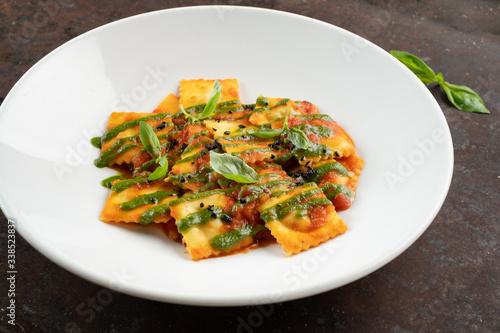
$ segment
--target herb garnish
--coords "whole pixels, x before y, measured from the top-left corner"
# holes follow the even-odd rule
[[[425,84],[433,83],[434,82],[442,86],[449,100],[457,109],[469,112],[485,113],[489,115],[490,111],[486,107],[483,101],[479,95],[467,86],[455,85],[445,81],[444,81],[442,73],[437,74],[420,59],[414,55],[404,51],[393,51],[395,50],[389,52],[400,61],[408,68]]]
[[[236,181],[240,183],[253,183],[257,182],[257,174],[255,170],[249,166],[242,160],[232,155],[225,153],[221,154],[210,151],[210,165],[215,171],[223,176],[228,179]]]
[[[184,108],[181,103],[180,105],[181,111],[184,113],[191,123],[195,124],[194,123],[203,119],[210,117],[214,112],[221,95],[221,85],[219,81],[215,79],[214,83],[214,87],[208,101],[205,105],[201,113],[199,113],[197,117],[190,115]]]
[[[148,176],[148,180],[153,181],[157,180],[163,177],[167,174],[168,170],[168,159],[166,154],[162,156],[161,153],[161,146],[157,136],[156,135],[153,128],[147,123],[141,120],[139,124],[140,130],[139,137],[146,150],[150,155],[154,159],[156,159],[156,163],[159,164],[155,171]]]
[[[289,128],[288,125],[288,116],[286,116],[283,125],[282,129],[272,129],[268,130],[258,131],[249,130],[248,134],[263,138],[267,138],[285,135],[287,135],[288,140],[297,148],[302,149],[307,149],[309,146],[309,140],[305,133],[300,129],[295,127]]]

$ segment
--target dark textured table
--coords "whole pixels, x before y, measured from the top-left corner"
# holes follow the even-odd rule
[[[106,290],[69,273],[41,255],[21,238],[17,237],[16,328],[8,324],[7,293],[8,282],[3,276],[0,280],[0,332],[7,332],[227,332],[343,331],[354,332],[500,332],[500,300],[499,268],[500,170],[500,4],[499,0],[360,0],[220,1],[116,1],[48,0],[27,2],[3,0],[0,4],[0,102],[27,70],[45,55],[66,41],[100,25],[133,15],[154,10],[188,5],[219,4],[258,6],[301,14],[331,23],[363,36],[386,50],[405,50],[420,56],[434,69],[443,73],[447,81],[470,86],[483,97],[492,115],[473,114],[455,110],[440,88],[429,86],[449,122],[454,145],[455,161],[454,175],[448,196],[441,210],[426,232],[406,251],[393,261],[372,274],[341,288],[304,299],[259,307],[216,308],[183,306],[153,302]],[[0,260],[2,272],[6,272],[7,236],[7,219],[0,213]]]

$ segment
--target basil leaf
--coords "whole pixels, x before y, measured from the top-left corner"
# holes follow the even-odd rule
[[[236,181],[240,183],[253,183],[257,182],[257,175],[256,171],[249,166],[240,159],[227,153],[220,154],[210,151],[210,164],[214,171],[220,174],[226,178],[232,180]]]
[[[459,109],[464,111],[471,112],[475,112],[480,113],[489,114],[490,112],[486,107],[483,101],[480,96],[471,89],[465,86],[457,85],[452,84],[447,82],[443,82],[442,86],[444,89],[448,98],[453,105]]]
[[[301,130],[297,128],[291,128],[291,129],[287,131],[288,137],[288,138],[296,148],[303,149],[307,149],[309,146],[309,140],[305,133]]]
[[[142,143],[147,151],[153,158],[157,158],[161,156],[161,148],[159,140],[155,133],[153,128],[147,123],[141,120],[139,123],[140,130],[139,137]]]
[[[436,81],[436,75],[434,71],[429,67],[420,59],[414,55],[404,51],[395,51],[393,50],[389,53],[394,56],[416,75],[424,84],[428,84]]]
[[[198,120],[200,120],[211,116],[213,113],[216,107],[220,97],[221,93],[221,85],[219,81],[215,79],[214,83],[214,87],[211,95],[203,110],[198,116]]]
[[[181,103],[180,106],[179,104],[181,110],[191,123],[193,124],[197,121],[200,121],[197,118],[191,115],[186,111],[182,105]]]
[[[168,171],[168,159],[166,154],[157,159],[156,161],[160,166],[156,168],[154,172],[153,173],[149,175],[148,180],[153,181],[163,178],[167,173]]]
[[[289,130],[288,123],[288,115],[287,115],[284,120],[283,127],[283,131],[287,131]]]
[[[251,130],[247,131],[248,134],[262,138],[269,138],[278,136],[282,134],[283,133],[283,129],[268,129],[270,130],[257,131]]]

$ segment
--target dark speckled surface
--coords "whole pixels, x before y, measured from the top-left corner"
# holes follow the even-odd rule
[[[448,196],[441,210],[426,232],[406,251],[390,263],[370,275],[341,288],[304,299],[260,307],[213,308],[171,305],[145,300],[106,290],[69,273],[41,255],[18,236],[17,240],[16,327],[7,324],[7,283],[4,277],[0,278],[0,332],[258,332],[312,331],[318,332],[500,332],[499,238],[500,202],[498,193],[500,186],[500,2],[496,0],[423,0],[419,1],[377,0],[231,1],[83,1],[69,0],[13,1],[3,0],[0,4],[0,102],[27,70],[45,55],[63,43],[93,28],[118,19],[153,10],[190,5],[211,4],[249,5],[277,9],[301,14],[331,23],[363,36],[386,50],[406,50],[419,56],[453,83],[468,85],[482,95],[492,115],[471,114],[451,108],[441,89],[430,87],[448,122],[453,137],[455,158],[454,176]],[[6,275],[6,259],[7,219],[0,213],[0,250],[1,276]],[[98,297],[102,302],[91,305]]]

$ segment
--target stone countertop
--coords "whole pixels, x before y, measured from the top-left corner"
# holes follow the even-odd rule
[[[0,4],[0,103],[25,72],[46,54],[72,38],[101,25],[133,15],[159,9],[192,5],[215,4],[245,5],[277,9],[312,17],[338,26],[362,36],[386,50],[404,50],[419,56],[434,69],[443,73],[447,81],[469,86],[481,95],[492,115],[473,114],[454,109],[441,89],[433,86],[429,88],[439,104],[448,122],[454,142],[455,166],[450,191],[438,215],[424,234],[408,249],[394,260],[372,274],[341,288],[303,299],[258,307],[210,308],[159,303],[109,291],[69,273],[40,254],[21,238],[17,237],[18,278],[16,282],[16,328],[7,323],[7,283],[3,277],[0,286],[0,332],[7,332],[239,332],[336,331],[359,332],[500,332],[499,236],[500,214],[500,47],[500,4],[497,0],[411,0],[337,0],[181,1],[119,1],[45,0],[41,1],[5,1]],[[2,270],[6,272],[7,220],[0,212],[1,256]]]

